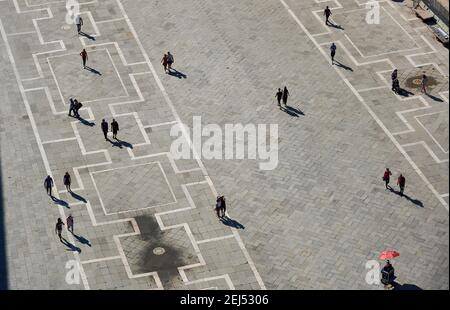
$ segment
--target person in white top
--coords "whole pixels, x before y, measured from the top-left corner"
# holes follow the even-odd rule
[[[77,15],[75,19],[76,27],[77,25],[77,31],[79,35],[81,33],[81,29],[83,24],[83,20],[80,15]]]

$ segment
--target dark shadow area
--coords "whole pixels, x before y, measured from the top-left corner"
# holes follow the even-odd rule
[[[335,24],[330,22],[328,25],[329,26],[337,29],[344,30],[344,28],[340,25]]]
[[[96,40],[95,37],[92,36],[81,31],[79,34],[80,35],[85,37],[89,39],[94,41]]]
[[[81,243],[89,246],[89,247],[93,246],[89,243],[91,242],[85,238],[81,236],[75,235],[77,234],[72,233],[74,237],[75,237],[77,241]]]
[[[76,118],[81,122],[79,123],[83,123],[81,124],[91,127],[95,126],[95,123],[89,121],[84,119],[85,118],[79,117]]]
[[[81,196],[71,191],[70,193],[72,197],[76,199],[85,203],[87,203],[87,200],[85,199]]]
[[[114,147],[118,147],[122,149],[124,147],[128,148],[133,149],[133,145],[125,141],[122,141],[118,139],[114,139],[117,141],[115,141],[108,139],[108,140],[112,145]]]
[[[76,252],[81,253],[81,249],[77,247],[69,242],[64,238],[62,238],[61,242],[66,246],[69,248],[66,250],[74,251],[78,251]]]
[[[414,204],[419,207],[424,208],[424,206],[422,202],[420,200],[412,198],[407,195],[404,194],[403,197],[404,197],[408,200]]]
[[[400,284],[394,281],[392,282],[393,290],[423,290],[423,289],[414,284],[410,284],[404,283],[406,284]]]
[[[69,204],[65,201],[57,198],[53,196],[51,197],[52,199],[55,203],[56,204],[67,208],[70,209],[70,208]]]
[[[172,76],[176,77],[180,79],[184,78],[188,78],[186,77],[188,76],[183,73],[172,68],[173,69],[169,69],[168,74]]]
[[[0,170],[0,290],[8,290],[8,274],[7,265],[6,258],[7,260],[6,251],[6,238],[5,240],[6,232],[4,218],[4,208],[3,191],[2,174]],[[1,158],[0,160],[0,168],[1,166]]]
[[[98,75],[102,75],[99,71],[90,67],[89,68],[87,65],[85,69],[93,73]]]
[[[415,94],[409,91],[402,88],[399,88],[397,92],[398,95],[405,97],[414,96]]]
[[[245,229],[245,227],[241,224],[235,220],[230,218],[227,216],[224,217],[219,220],[224,224],[224,225],[232,227],[238,229]]]
[[[352,71],[353,73],[353,69],[352,68],[347,66],[343,64],[338,61],[335,61],[335,64],[339,67],[349,71]]]
[[[424,208],[424,206],[422,202],[420,200],[412,198],[405,194],[401,195],[401,193],[400,192],[396,190],[391,187],[389,187],[389,190],[393,193],[405,198],[411,202],[412,203],[419,207]]]
[[[434,96],[430,94],[426,94],[427,96],[435,101],[440,102],[444,102],[443,100],[438,97]]]
[[[290,116],[297,117],[306,115],[302,112],[302,111],[290,106],[286,105],[287,106],[280,106],[280,109],[284,112],[290,115]]]

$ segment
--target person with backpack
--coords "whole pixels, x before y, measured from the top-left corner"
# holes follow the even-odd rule
[[[66,187],[67,191],[70,192],[71,192],[71,187],[70,189],[71,183],[71,177],[69,173],[67,172],[66,172],[63,178],[63,182]]]

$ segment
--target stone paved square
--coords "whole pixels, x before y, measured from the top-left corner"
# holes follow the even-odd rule
[[[75,24],[67,22],[66,1],[30,0],[0,0],[0,289],[101,290],[193,290],[206,289],[239,290],[385,290],[381,283],[366,281],[372,265],[376,280],[385,262],[379,253],[393,249],[401,254],[392,261],[396,276],[393,289],[449,290],[449,75],[449,48],[436,40],[427,25],[413,14],[412,1],[380,1],[380,25],[368,24],[365,18],[368,10],[360,0],[237,0],[215,1],[193,0],[78,0],[84,34],[77,35]],[[190,133],[204,133],[203,141],[213,142],[212,133],[222,132],[226,143],[227,125],[243,125],[228,137],[246,147],[253,145],[251,128],[277,128],[258,137],[258,150],[273,149],[274,169],[265,170],[259,165],[268,158],[245,150],[243,158],[212,159],[199,151],[203,145]],[[179,158],[173,147],[181,136],[188,154],[197,146],[197,157]],[[121,126],[116,140],[109,129],[105,140],[101,126],[102,119],[110,125],[114,118]],[[70,96],[83,101],[79,117],[67,116]],[[290,89],[287,104],[278,106],[275,95],[278,88]],[[160,61],[169,50],[174,56],[173,70],[165,72]],[[391,90],[391,73],[396,68],[403,92],[395,93]],[[226,198],[226,213],[220,218],[215,209],[218,195]],[[80,282],[69,281],[67,264],[79,267]],[[329,4],[335,26],[324,25],[323,9]],[[420,75],[429,76],[428,93],[420,92]],[[80,50],[87,49],[89,70],[82,69]],[[43,185],[47,175],[53,177],[52,195],[48,195]],[[58,217],[65,223],[60,241],[54,230]],[[406,179],[404,194],[400,195],[397,179],[401,173]],[[336,63],[330,62],[330,43],[337,43]],[[388,188],[381,179],[386,167],[392,172]],[[225,145],[216,155],[235,154],[234,143],[231,150]],[[67,230],[69,214],[74,218],[74,231]],[[70,189],[63,181],[66,171],[71,177]],[[192,121],[201,117],[202,130]]]

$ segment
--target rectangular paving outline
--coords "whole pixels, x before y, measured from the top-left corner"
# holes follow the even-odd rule
[[[443,153],[448,154],[449,152],[449,150],[445,151],[441,144],[437,141],[437,140],[429,131],[423,124],[419,119],[420,117],[432,115],[436,114],[447,113],[447,111],[443,110],[441,111],[436,112],[420,115],[414,116],[414,117],[417,121],[423,128],[428,134],[436,144],[442,151]]]
[[[89,173],[91,177],[95,189],[98,195],[99,199],[101,205],[105,215],[123,214],[124,213],[133,212],[141,210],[145,210],[150,209],[157,207],[161,207],[178,203],[174,193],[169,181],[160,162],[156,161],[157,162],[152,162],[141,164],[115,168],[97,171],[90,171]],[[153,205],[148,207],[116,212],[107,212],[104,205],[100,192],[95,181],[94,174],[98,174],[112,171],[125,169],[135,167],[149,165],[153,165],[157,164],[162,172],[167,185],[171,193],[174,200],[173,202],[161,204]]]
[[[404,28],[404,27],[397,22],[387,11],[383,6],[380,6],[385,12],[400,28],[409,38],[413,41],[416,48],[412,48],[408,49],[398,50],[372,55],[364,55],[356,45],[349,37],[348,35],[344,33],[344,35],[346,38],[350,43],[358,52],[363,58],[368,58],[375,57],[392,54],[403,52],[407,52],[416,50],[421,49],[420,45],[417,42]],[[362,10],[367,10],[365,9],[358,9],[354,10],[341,12],[343,13],[352,12]]]
[[[94,51],[89,52],[91,53],[99,51],[106,51],[110,59],[115,71],[126,94],[125,96],[121,96],[109,97],[91,100],[85,100],[82,102],[88,103],[107,100],[109,99],[124,98],[129,97],[129,95],[128,91],[125,86],[121,77],[114,62],[108,49],[98,49]],[[57,79],[50,61],[48,60],[51,58],[56,58],[63,57],[71,55],[77,55],[77,53],[70,53],[68,54],[64,54],[60,55],[50,56],[46,58],[54,80],[58,90],[62,102],[65,107],[66,105],[66,101],[63,96]]]

